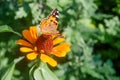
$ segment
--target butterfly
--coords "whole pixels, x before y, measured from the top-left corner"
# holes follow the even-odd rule
[[[59,13],[58,9],[54,9],[50,15],[49,14],[48,18],[43,19],[40,24],[40,26],[41,34],[50,35],[55,35],[59,34],[59,31],[57,30],[59,17]]]

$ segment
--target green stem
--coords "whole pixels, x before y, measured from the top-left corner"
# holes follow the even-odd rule
[[[41,59],[40,61],[40,56],[37,56],[37,58],[36,67],[40,67]]]

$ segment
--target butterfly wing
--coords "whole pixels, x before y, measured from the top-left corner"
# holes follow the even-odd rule
[[[47,19],[42,20],[40,24],[41,33],[44,34],[50,35],[53,34],[58,34],[59,32],[57,30],[58,25],[58,21],[59,17],[58,19],[59,11],[56,9],[54,9]]]

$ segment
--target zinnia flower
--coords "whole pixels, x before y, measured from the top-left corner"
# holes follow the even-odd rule
[[[26,53],[26,55],[27,59],[32,60],[36,59],[39,54],[41,61],[46,62],[50,65],[54,67],[58,64],[57,63],[53,58],[54,57],[50,55],[54,55],[58,57],[65,57],[67,52],[71,51],[70,50],[70,44],[66,42],[65,42],[64,38],[58,37],[56,38],[52,35],[48,35],[42,34],[39,36],[38,37],[38,32],[36,27],[34,26],[32,26],[28,29],[30,30],[24,30],[22,31],[23,37],[26,39],[19,39],[17,42],[17,44],[21,45],[23,47],[20,47],[20,51],[24,53]]]

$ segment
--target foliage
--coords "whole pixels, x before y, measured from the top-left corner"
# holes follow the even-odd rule
[[[16,80],[27,80],[31,78],[32,79],[33,78],[37,80],[39,78],[44,77],[44,80],[52,79],[57,80],[57,76],[60,80],[116,80],[120,80],[120,63],[119,65],[120,57],[120,19],[119,21],[120,15],[120,5],[119,7],[120,1],[118,0],[64,0],[11,0],[13,1],[7,0],[1,0],[0,3],[0,78],[3,80],[9,80],[7,79]],[[71,44],[71,52],[69,53],[68,54],[66,58],[63,58],[59,59],[59,65],[55,68],[53,68],[49,66],[49,68],[43,63],[44,68],[40,69],[35,67],[33,62],[26,60],[26,57],[22,60],[17,57],[19,57],[24,55],[19,52],[19,48],[16,43],[16,40],[21,37],[21,32],[22,30],[27,28],[32,25],[39,25],[40,21],[48,15],[54,8],[58,8],[60,12],[60,16],[59,25],[58,29],[62,32],[66,34],[66,40],[70,42]],[[16,58],[20,61],[15,62],[14,58]],[[51,70],[48,69],[50,68]]]

